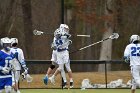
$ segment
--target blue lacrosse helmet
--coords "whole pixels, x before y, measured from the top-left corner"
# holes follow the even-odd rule
[[[48,83],[48,77],[46,75],[43,80],[45,85],[49,84]]]

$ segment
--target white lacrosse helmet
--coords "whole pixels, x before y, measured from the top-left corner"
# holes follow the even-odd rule
[[[14,43],[18,44],[18,39],[16,38],[11,38],[11,45],[15,44]]]
[[[9,51],[11,46],[11,39],[10,39],[7,37],[3,38],[1,38],[1,42],[0,42],[2,47],[7,51]]]
[[[132,35],[130,38],[130,43],[132,43],[136,41],[140,41],[140,39],[139,35]]]
[[[64,24],[60,24],[60,27],[58,27],[62,30],[67,31],[65,32],[69,33],[69,29],[68,25]]]
[[[59,29],[56,29],[54,33],[54,35],[56,38],[60,36],[62,33],[63,32]]]

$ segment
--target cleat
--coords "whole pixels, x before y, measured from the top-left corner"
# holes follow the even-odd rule
[[[64,82],[63,84],[63,88],[67,88],[67,85],[66,87],[67,83],[68,82]]]
[[[45,76],[43,80],[45,85],[49,84],[48,83],[48,76]]]
[[[54,76],[50,77],[49,78],[49,79],[54,86],[55,84],[55,80]]]
[[[73,88],[73,82],[70,82],[70,88]]]
[[[16,93],[21,93],[18,89]]]

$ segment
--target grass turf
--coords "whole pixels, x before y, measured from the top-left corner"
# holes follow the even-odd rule
[[[131,93],[130,90],[131,89],[88,89],[84,90],[76,89],[68,89],[70,90],[66,89],[62,90],[63,89],[22,89],[21,92],[24,93]],[[136,93],[140,93],[140,89],[138,89],[137,88]]]

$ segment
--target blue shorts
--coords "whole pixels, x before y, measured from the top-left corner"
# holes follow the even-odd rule
[[[7,77],[9,78],[0,78],[0,90],[4,89],[6,85],[7,86],[12,86],[12,77]]]

